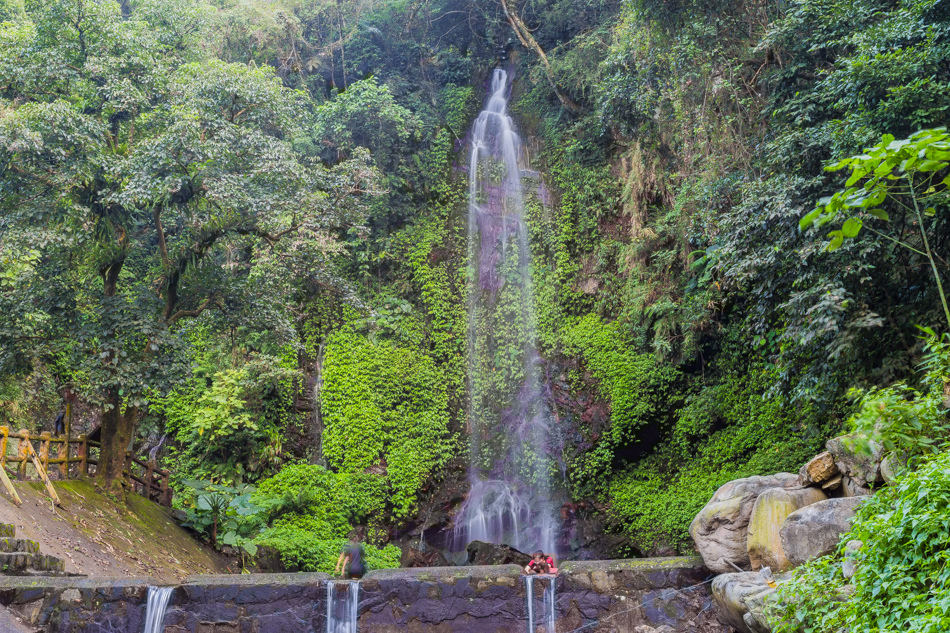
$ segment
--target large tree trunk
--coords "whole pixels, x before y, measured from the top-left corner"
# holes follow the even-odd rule
[[[107,487],[113,488],[117,492],[121,492],[123,467],[125,463],[125,456],[134,433],[138,412],[137,408],[129,407],[123,411],[122,398],[119,394],[117,388],[111,388],[108,393],[101,420],[100,454],[95,476]],[[118,278],[125,259],[118,259],[102,269],[105,296],[112,297],[116,295]],[[107,363],[111,361],[110,357],[105,359]]]
[[[121,400],[117,394],[113,394],[109,402],[114,406],[102,414],[102,426],[100,454],[96,475],[104,484],[117,490],[121,487],[123,479],[122,474],[125,463],[126,453],[129,449],[136,430],[138,414],[138,409],[134,407],[127,407],[123,413]]]

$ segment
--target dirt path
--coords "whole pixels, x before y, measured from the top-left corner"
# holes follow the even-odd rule
[[[42,553],[66,559],[66,572],[82,573],[92,577],[151,577],[164,582],[178,581],[188,575],[239,572],[228,568],[226,560],[211,548],[198,542],[174,522],[167,510],[137,495],[130,495],[125,504],[118,504],[97,492],[92,485],[83,481],[54,482],[63,507],[54,508],[42,484],[35,482],[16,482],[15,486],[24,504],[17,508],[4,493],[0,498],[0,522],[16,525],[17,536],[39,541]]]

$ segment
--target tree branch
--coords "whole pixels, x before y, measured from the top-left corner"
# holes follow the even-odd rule
[[[220,304],[216,302],[213,297],[208,297],[196,310],[180,310],[167,320],[168,325],[173,324],[182,318],[189,317],[197,317],[207,309],[212,306],[220,307]]]
[[[154,222],[158,238],[159,247],[163,263],[166,269],[170,269],[171,266],[168,254],[165,236],[162,224],[160,218],[162,211],[162,206],[158,206],[154,209],[153,214]]]
[[[564,94],[557,86],[550,63],[544,51],[532,36],[529,29],[514,12],[510,11],[507,0],[500,0],[505,14],[517,37],[524,47],[533,50],[541,60],[547,77],[551,86],[563,107],[573,114],[580,112],[580,106]]]

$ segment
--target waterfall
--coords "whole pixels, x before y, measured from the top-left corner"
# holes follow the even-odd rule
[[[538,577],[529,575],[525,577],[528,620],[528,633],[537,633],[538,626],[543,627],[544,633],[555,633],[556,614],[555,609],[555,586],[556,576],[542,576]],[[534,582],[536,578],[546,579],[550,582],[547,587],[543,587],[541,622],[535,623],[534,598]]]
[[[506,544],[523,551],[555,552],[560,525],[549,481],[559,454],[554,437],[549,406],[542,388],[542,367],[536,344],[536,321],[532,287],[531,261],[525,220],[520,160],[522,156],[521,142],[508,113],[508,74],[497,68],[492,74],[490,95],[472,127],[469,169],[468,312],[468,417],[471,440],[469,474],[470,492],[457,517],[451,548],[457,552],[473,540]]]
[[[167,607],[174,587],[165,587],[149,586],[147,601],[147,606],[144,633],[160,633],[164,630],[163,623]]]
[[[359,581],[335,582],[331,580],[327,585],[327,633],[357,633],[358,626]],[[346,590],[337,598],[337,585],[346,585]]]

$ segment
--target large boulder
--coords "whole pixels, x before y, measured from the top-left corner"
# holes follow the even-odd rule
[[[403,551],[400,561],[400,567],[405,568],[434,567],[440,567],[449,566],[449,563],[445,556],[439,550],[431,549],[422,550],[410,547],[406,547]]]
[[[883,447],[874,440],[859,434],[852,434],[829,439],[826,444],[826,448],[831,455],[837,468],[854,482],[857,486],[862,487],[882,482],[880,467],[883,456]]]
[[[849,497],[823,500],[795,511],[786,518],[780,529],[780,538],[785,555],[792,566],[797,566],[810,559],[832,553],[838,545],[841,535],[850,530],[851,520],[859,506],[867,497]]]
[[[765,491],[759,495],[753,507],[748,527],[747,548],[750,562],[753,570],[757,570],[763,567],[769,567],[775,572],[783,571],[791,567],[783,548],[779,530],[787,517],[795,511],[828,498],[826,494],[818,488],[807,487],[794,489],[774,488]]]
[[[790,473],[780,473],[770,476],[757,476],[731,481],[720,487],[712,498],[693,520],[688,530],[707,567],[715,573],[726,573],[735,571],[734,565],[742,569],[750,569],[750,561],[747,548],[748,526],[753,507],[759,495],[766,490],[774,488],[792,488],[798,486],[798,476]]]
[[[749,572],[721,574],[713,580],[711,592],[719,612],[719,618],[722,623],[742,633],[768,633],[770,629],[764,623],[764,614],[758,613],[762,608],[750,612],[750,603],[757,606],[764,603],[766,597],[776,590],[768,586],[765,580],[759,573]]]
[[[841,473],[835,464],[832,456],[829,451],[825,451],[812,459],[801,468],[799,472],[800,481],[802,485],[823,484]]]
[[[880,467],[881,478],[888,484],[892,483],[897,477],[906,467],[908,462],[908,458],[906,454],[891,453],[882,460]]]
[[[466,549],[468,556],[467,565],[492,565],[515,564],[524,567],[530,562],[531,556],[506,545],[495,544],[478,541],[472,541]]]

